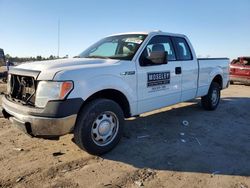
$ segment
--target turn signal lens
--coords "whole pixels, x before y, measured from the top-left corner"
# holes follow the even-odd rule
[[[60,95],[60,99],[64,99],[67,95],[73,88],[73,83],[69,81],[65,81],[67,82],[63,82],[61,86]]]

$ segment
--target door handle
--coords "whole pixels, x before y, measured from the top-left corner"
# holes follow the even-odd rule
[[[182,72],[182,71],[181,67],[176,67],[175,70],[175,74],[181,74]]]

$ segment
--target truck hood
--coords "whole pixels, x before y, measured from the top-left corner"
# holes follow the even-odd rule
[[[61,59],[44,61],[40,61],[34,62],[24,63],[16,67],[17,68],[22,69],[26,69],[38,71],[48,70],[55,69],[59,70],[57,69],[65,70],[65,69],[77,66],[77,67],[81,66],[92,67],[105,65],[117,63],[120,60],[109,59],[105,59],[87,58],[71,58],[69,59]]]
[[[34,62],[24,63],[16,67],[14,67],[20,71],[23,70],[21,69],[26,70],[40,72],[39,75],[38,79],[41,80],[52,80],[55,75],[57,72],[70,70],[86,68],[93,68],[97,67],[110,66],[119,62],[120,60],[109,59],[89,58],[70,58],[68,59],[60,59],[56,60],[42,61]]]

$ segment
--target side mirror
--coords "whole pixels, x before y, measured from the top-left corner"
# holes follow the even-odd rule
[[[154,64],[167,64],[167,58],[168,60],[167,56],[168,58],[168,53],[164,51],[153,51],[152,53],[151,51],[148,57],[149,60]]]

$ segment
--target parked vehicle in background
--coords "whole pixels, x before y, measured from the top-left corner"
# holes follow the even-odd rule
[[[0,67],[2,67],[6,65],[6,61],[3,49],[0,48]],[[1,80],[5,82],[7,81],[7,68],[5,67],[3,68],[1,68],[0,77]]]
[[[3,49],[0,48],[0,66],[5,66],[5,57]]]
[[[158,31],[156,32],[147,32],[118,34],[106,37],[90,47],[74,59],[61,59],[50,61],[28,63],[20,65],[11,69],[8,76],[7,93],[2,99],[3,114],[24,131],[33,136],[60,136],[74,131],[74,142],[81,148],[92,154],[102,154],[112,149],[119,141],[122,135],[124,119],[157,109],[199,97],[203,106],[207,110],[216,110],[220,100],[220,91],[228,86],[229,80],[229,59],[223,58],[197,59],[193,48],[189,40],[185,35],[167,33]]]
[[[240,57],[238,58],[233,60],[230,65],[230,83],[233,84],[235,82],[239,82],[245,84],[250,84],[250,57]]]

